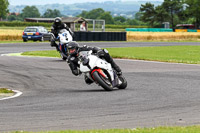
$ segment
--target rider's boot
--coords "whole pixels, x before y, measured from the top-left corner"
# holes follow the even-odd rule
[[[117,65],[107,51],[106,53],[105,51],[104,57],[106,61],[110,63],[113,69],[116,70],[118,76],[121,76],[122,74],[122,72],[119,66]]]
[[[91,84],[94,82],[91,80],[86,76],[84,76],[84,77],[86,84],[90,85]]]
[[[57,45],[54,40],[51,40],[51,47],[56,47]]]
[[[58,47],[58,45],[55,45],[57,51],[60,51]]]
[[[115,63],[113,59],[112,60],[110,63],[113,69],[116,70],[118,76],[121,76],[122,74],[122,72],[119,66]]]

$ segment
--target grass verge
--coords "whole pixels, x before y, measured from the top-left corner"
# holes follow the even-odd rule
[[[50,42],[48,41],[46,41],[46,40],[42,42],[38,41],[34,41],[30,40],[31,41],[23,42],[23,40],[21,39],[19,40],[12,40],[14,41],[9,40],[5,41],[7,40],[1,41],[0,40],[0,45],[1,43],[5,44],[10,43],[8,44],[20,43],[25,43],[23,44],[30,43],[45,43],[43,42],[48,43]]]
[[[60,54],[55,50],[48,50],[44,51],[35,51],[25,52],[20,55],[31,56],[36,56],[49,57],[60,57]]]
[[[200,126],[191,126],[187,127],[166,127],[150,128],[142,128],[126,129],[116,129],[100,130],[95,130],[79,131],[72,130],[60,131],[56,131],[40,132],[36,132],[39,133],[199,133],[200,131]],[[22,131],[18,132],[13,132],[16,133],[31,133],[29,132],[25,132]]]
[[[113,58],[124,58],[129,59],[146,60],[151,61],[170,62],[177,63],[196,64],[200,64],[200,46],[157,46],[155,47],[136,47],[116,48],[106,48],[109,52]],[[60,57],[59,53],[54,50],[50,51],[41,51],[25,52],[21,54],[23,55],[36,56],[55,57]]]
[[[177,63],[196,64],[200,64],[200,46],[160,46],[156,47],[137,47],[119,48],[108,48],[108,50],[113,58],[122,58],[133,59],[142,60],[155,61],[168,62]]]
[[[3,94],[7,93],[5,94],[9,93],[13,93],[13,91],[6,88],[0,88],[0,94],[1,94],[5,93]]]
[[[3,40],[5,41],[0,41],[0,45],[2,43],[7,43],[5,44],[10,43],[23,43],[22,39],[20,40],[11,41],[7,41]]]

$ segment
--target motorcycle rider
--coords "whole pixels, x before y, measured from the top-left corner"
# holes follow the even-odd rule
[[[116,70],[118,76],[122,75],[122,73],[120,67],[117,65],[109,54],[107,50],[105,49],[101,49],[97,47],[90,47],[85,45],[82,47],[80,47],[78,43],[74,41],[71,42],[69,42],[68,47],[68,51],[69,55],[68,58],[68,63],[71,70],[74,75],[78,76],[78,75],[82,73],[79,70],[79,63],[78,65],[79,59],[77,58],[79,53],[79,52],[84,51],[88,51],[92,50],[92,52],[97,54],[99,57],[104,59],[109,63],[110,63],[113,69]],[[85,76],[85,81],[87,84],[91,84],[93,82],[90,79]]]
[[[57,48],[58,47],[56,43],[55,42],[58,36],[58,34],[61,29],[65,29],[68,30],[72,37],[73,37],[74,34],[68,26],[64,23],[63,23],[61,18],[60,17],[56,17],[53,24],[51,28],[51,33],[53,33],[55,37],[56,38],[51,38],[51,44],[52,48],[54,46]]]

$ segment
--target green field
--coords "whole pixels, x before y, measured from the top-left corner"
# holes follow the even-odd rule
[[[170,62],[177,63],[196,64],[200,64],[200,46],[159,46],[157,47],[137,47],[117,48],[106,48],[109,52],[113,58],[124,58],[129,59],[146,60],[151,61]],[[54,50],[50,51],[41,51],[25,52],[21,55],[39,56],[54,57],[60,57],[58,52],[57,52]]]

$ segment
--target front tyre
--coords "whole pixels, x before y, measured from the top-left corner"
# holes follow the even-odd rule
[[[107,91],[112,91],[113,89],[112,83],[107,79],[105,78],[100,74],[96,71],[95,72],[94,71],[92,75],[96,82]]]
[[[122,84],[117,87],[120,89],[125,89],[127,86],[127,82],[124,76],[123,77],[122,75],[118,77],[119,79],[122,83]]]

